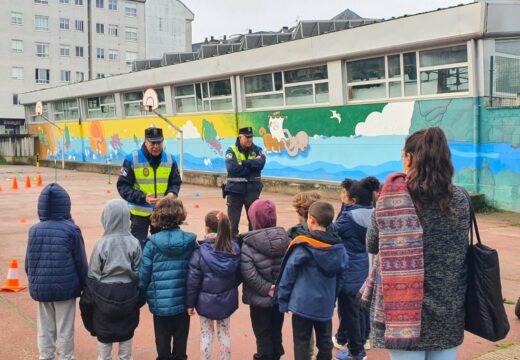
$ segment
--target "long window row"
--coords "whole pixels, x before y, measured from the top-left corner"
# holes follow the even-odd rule
[[[34,75],[35,73],[35,84],[50,84],[50,69],[40,68],[35,68]],[[15,80],[24,80],[25,76],[25,71],[24,67],[14,66],[11,69],[11,78]],[[73,81],[70,70],[60,70],[60,82],[65,84]],[[75,71],[75,82],[84,81],[84,72]]]
[[[430,96],[438,94],[463,94],[469,92],[468,61],[466,44],[444,48],[400,53],[344,62],[346,94],[345,103],[353,103],[367,101],[387,101],[391,99],[411,97]],[[315,65],[315,66],[256,74],[240,77],[240,85],[243,90],[239,98],[245,110],[257,110],[290,107],[329,104],[329,81],[327,64]],[[231,78],[175,85],[171,87],[173,113],[179,114],[234,111],[234,86]],[[86,98],[86,118],[116,118],[116,95],[121,97],[121,115],[127,117],[148,115],[141,105],[144,88],[119,94],[109,94]],[[164,88],[158,88],[159,112],[166,113],[166,100]],[[13,67],[13,78],[20,71]],[[110,57],[118,57],[114,52]],[[67,99],[67,107],[71,103]],[[64,108],[63,103],[59,108]]]

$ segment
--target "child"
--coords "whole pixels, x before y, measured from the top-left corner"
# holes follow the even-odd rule
[[[316,334],[316,344],[318,349],[317,360],[332,359],[332,318],[337,295],[348,260],[345,249],[337,235],[331,231],[327,231],[327,227],[332,223],[334,216],[334,209],[330,203],[323,201],[317,201],[310,206],[308,214],[307,224],[310,231],[307,236],[297,236],[290,244],[282,268],[282,273],[277,288],[277,297],[281,311],[285,312],[289,311],[293,314],[292,319],[294,354],[296,360],[310,359],[309,348],[310,339],[313,327]]]
[[[101,220],[104,230],[103,236],[95,245],[91,257],[86,285],[80,300],[81,313],[85,327],[98,339],[98,360],[112,360],[112,343],[119,342],[118,356],[120,360],[132,360],[132,339],[139,320],[140,294],[137,286],[139,266],[142,253],[140,243],[130,232],[130,215],[126,201],[115,199],[107,202],[101,216]]]
[[[241,257],[241,272],[243,280],[243,302],[250,305],[250,315],[257,347],[254,359],[267,359],[278,360],[284,353],[282,342],[282,327],[284,319],[284,314],[279,309],[273,298],[276,281],[279,275],[282,261],[289,242],[285,229],[276,226],[276,207],[270,200],[258,199],[249,207],[248,214],[253,230],[244,236]]]
[[[342,208],[336,220],[336,228],[347,251],[349,259],[349,266],[346,272],[341,292],[338,297],[338,313],[340,324],[334,340],[341,346],[348,342],[348,348],[350,355],[353,359],[364,359],[366,355],[363,344],[368,340],[369,326],[368,311],[361,308],[357,296],[358,292],[368,276],[369,266],[369,260],[366,248],[366,232],[372,215],[374,194],[379,188],[380,182],[374,177],[367,177],[360,180],[345,179],[341,184],[343,188],[341,197],[342,203]],[[337,359],[347,358],[348,352],[337,353]]]
[[[200,349],[203,360],[212,360],[212,347],[214,332],[214,320],[216,320],[218,338],[220,346],[220,360],[231,360],[230,316],[238,307],[238,286],[240,282],[240,249],[237,243],[233,242],[231,238],[231,225],[228,216],[219,211],[212,211],[205,215],[205,226],[206,234],[200,245],[193,254],[190,261],[187,287],[186,304],[187,311],[190,316],[194,314],[196,309],[200,317],[201,335]]]
[[[292,205],[297,214],[298,224],[288,229],[287,233],[291,240],[300,235],[307,234],[309,230],[307,226],[308,210],[310,206],[313,203],[321,199],[321,197],[319,193],[315,191],[307,191],[305,192],[301,192],[295,195],[292,201]]]
[[[82,235],[80,229],[73,221],[71,217],[71,201],[67,192],[59,184],[51,183],[44,188],[38,199],[38,213],[40,222],[29,229],[29,236],[25,262],[25,269],[28,276],[30,294],[33,299],[38,302],[37,321],[38,344],[40,359],[54,359],[56,354],[61,359],[74,359],[74,330],[76,298],[79,297],[87,275],[88,267]]]
[[[146,293],[146,297],[150,310],[153,315],[157,354],[157,360],[187,359],[186,349],[189,330],[190,318],[185,309],[185,297],[189,260],[196,246],[195,234],[183,231],[178,227],[186,218],[186,212],[181,201],[163,197],[156,205],[151,216],[151,224],[161,231],[150,236],[144,248],[139,274],[139,288]]]

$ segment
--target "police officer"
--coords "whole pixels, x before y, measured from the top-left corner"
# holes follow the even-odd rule
[[[131,232],[141,243],[143,247],[148,235],[150,224],[150,218],[154,205],[163,197],[177,198],[180,189],[181,180],[177,164],[172,155],[163,152],[163,133],[161,128],[150,127],[145,130],[145,141],[140,149],[128,154],[123,163],[117,183],[118,192],[123,199],[127,201],[131,215]],[[152,234],[155,229],[151,228]]]
[[[237,237],[242,207],[245,206],[246,213],[253,202],[258,199],[263,186],[261,180],[261,172],[264,167],[266,159],[261,148],[253,144],[253,132],[251,127],[239,128],[239,135],[234,145],[228,148],[226,152],[226,156],[227,182],[224,191],[227,198],[228,217],[231,223],[232,236]],[[248,216],[249,226],[250,231],[252,228]]]

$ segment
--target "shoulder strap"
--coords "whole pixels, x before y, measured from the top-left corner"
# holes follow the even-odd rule
[[[470,218],[470,244],[473,245],[474,241],[474,237],[473,233],[475,232],[478,244],[482,244],[481,241],[476,218],[475,213],[471,199],[470,195],[469,194],[466,189],[460,186],[457,187],[465,194],[465,195],[468,200],[469,204]]]

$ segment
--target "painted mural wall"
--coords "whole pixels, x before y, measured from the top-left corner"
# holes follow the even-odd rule
[[[168,117],[172,122],[184,130],[184,169],[225,173],[224,154],[227,148],[234,143],[238,127],[252,126],[255,134],[254,142],[265,150],[268,160],[262,175],[275,177],[339,181],[346,177],[357,178],[372,175],[383,181],[390,172],[401,171],[401,152],[406,136],[419,129],[432,126],[442,127],[447,135],[456,172],[454,181],[472,191],[484,192],[489,203],[499,208],[520,211],[520,110],[484,110],[480,99],[466,98],[384,103],[363,105],[249,112],[234,114],[212,114]],[[151,117],[120,120],[65,122],[60,124],[65,130],[64,140],[56,129],[47,124],[33,124],[29,127],[31,134],[37,134],[39,139],[39,153],[42,158],[61,158],[61,147],[64,146],[66,160],[106,163],[109,159],[114,164],[122,162],[126,154],[141,146],[145,128],[155,125],[164,129],[166,149],[177,157],[180,150],[179,133],[160,119]]]

